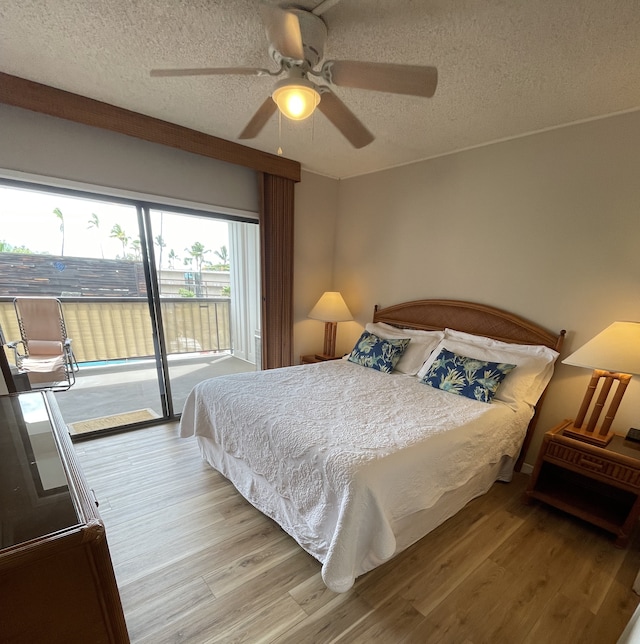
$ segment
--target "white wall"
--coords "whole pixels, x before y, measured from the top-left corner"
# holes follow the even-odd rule
[[[335,234],[338,211],[338,181],[303,171],[301,183],[296,184],[295,196],[294,248],[294,363],[299,363],[299,356],[322,351],[324,334],[324,324],[316,320],[307,319],[307,315],[324,292],[333,289],[333,257],[335,249]],[[344,323],[338,327],[338,342],[344,331]]]
[[[389,305],[412,299],[431,298],[460,299],[484,303],[514,312],[557,332],[564,327],[568,332],[562,357],[567,355],[615,320],[640,320],[640,111],[526,137],[340,182],[333,271],[325,286],[340,290],[361,326],[371,319],[374,304]],[[533,463],[543,433],[561,419],[575,416],[589,378],[588,370],[559,365],[527,461]],[[624,433],[629,426],[640,426],[640,378],[633,379],[613,427]],[[355,326],[337,342],[341,351],[348,351],[360,328]],[[297,292],[305,292],[305,274],[296,273]],[[304,207],[305,175],[298,195],[300,208]],[[308,214],[297,212],[298,229],[304,224]],[[314,290],[321,290],[318,279],[313,280]]]

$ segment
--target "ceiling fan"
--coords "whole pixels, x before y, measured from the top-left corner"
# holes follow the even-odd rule
[[[361,148],[374,141],[374,136],[336,95],[329,86],[338,86],[432,98],[437,86],[437,71],[436,67],[343,60],[323,60],[328,28],[318,12],[324,1],[312,12],[296,8],[287,8],[266,4],[261,4],[261,13],[269,44],[269,54],[278,66],[277,70],[243,67],[179,69],[153,69],[149,74],[155,77],[210,75],[285,76],[275,86],[270,96],[263,102],[239,136],[240,140],[257,137],[277,108],[292,120],[301,120],[310,116],[317,107],[355,148]]]

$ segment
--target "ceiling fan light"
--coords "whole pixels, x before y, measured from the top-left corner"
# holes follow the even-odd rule
[[[303,79],[297,79],[296,81],[286,80],[279,84],[272,93],[272,97],[282,114],[288,118],[294,120],[303,120],[309,117],[314,111],[320,100],[320,95],[315,88],[313,84]]]

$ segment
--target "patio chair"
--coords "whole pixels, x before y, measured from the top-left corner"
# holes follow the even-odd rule
[[[75,382],[75,373],[79,368],[71,347],[71,339],[67,337],[67,332],[60,300],[50,297],[19,297],[14,299],[14,303],[21,339],[6,345],[14,351],[16,366],[19,372],[27,374],[32,389],[50,389],[54,391],[63,391],[69,389]]]

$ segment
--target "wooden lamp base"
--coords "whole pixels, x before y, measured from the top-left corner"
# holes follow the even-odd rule
[[[316,354],[316,357],[323,360],[332,360],[335,356],[335,348],[336,342],[337,322],[325,322],[325,328],[323,352],[322,354]]]
[[[605,447],[612,439],[614,435],[614,432],[609,432],[603,435],[595,431],[589,431],[585,428],[577,428],[574,426],[570,426],[563,429],[563,435],[584,442],[600,447]]]
[[[580,409],[573,426],[567,427],[563,430],[563,435],[598,446],[605,447],[610,442],[614,435],[610,428],[627,386],[631,378],[629,374],[605,371],[596,369],[593,373]],[[596,431],[596,425],[610,392],[614,381],[618,382],[614,395],[605,414],[605,418],[600,429]],[[602,385],[597,399],[587,424],[583,424],[590,405],[599,384]]]

